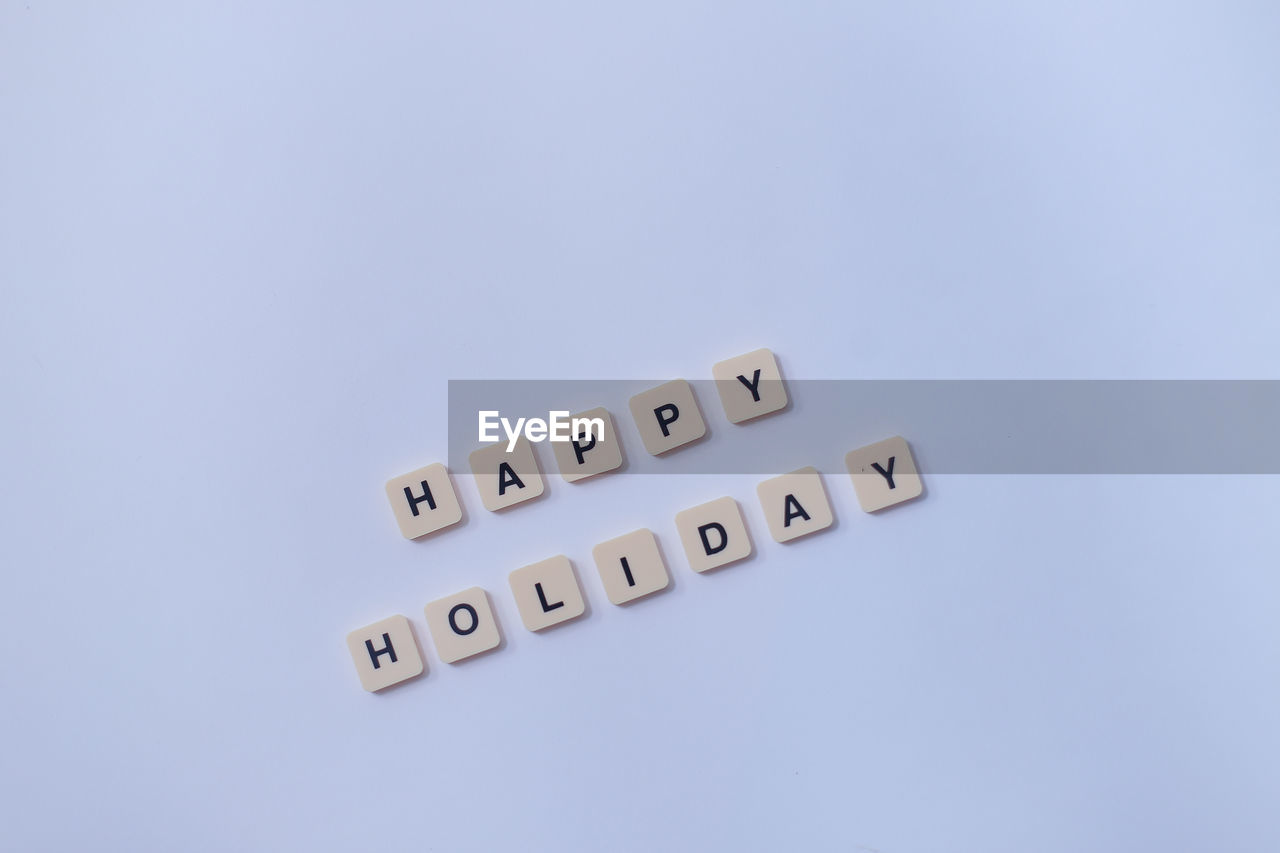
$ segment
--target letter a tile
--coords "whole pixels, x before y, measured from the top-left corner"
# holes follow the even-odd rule
[[[510,454],[506,449],[507,445],[502,441],[481,448],[471,453],[469,459],[473,475],[484,506],[488,510],[495,512],[542,495],[544,491],[544,483],[532,444],[527,438],[521,435]]]
[[[846,461],[861,508],[868,513],[877,511],[917,497],[922,494],[923,487],[907,442],[901,437],[896,436],[849,452],[846,456]]]
[[[386,484],[386,493],[401,532],[407,539],[415,539],[459,522],[462,517],[462,510],[447,469],[443,464],[437,463],[389,480]]]
[[[833,514],[820,475],[814,467],[808,467],[759,483],[757,493],[772,536],[779,543],[787,542],[827,528],[833,523]]]
[[[375,692],[415,677],[423,673],[423,664],[409,621],[402,615],[395,615],[347,634],[347,645],[357,671],[361,684],[366,691]]]

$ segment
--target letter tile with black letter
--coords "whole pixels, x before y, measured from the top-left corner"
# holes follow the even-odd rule
[[[599,544],[593,548],[592,553],[608,598],[614,605],[621,605],[668,588],[670,578],[654,535],[650,530],[643,528]]]
[[[780,544],[829,528],[833,522],[833,514],[819,473],[814,467],[807,467],[758,483],[757,492],[772,537]]]
[[[603,435],[598,435],[593,432],[589,435],[571,436],[571,441],[552,441],[553,451],[561,475],[568,482],[572,483],[620,468],[623,460],[618,436],[609,412],[603,406],[587,411],[578,413],[570,416],[570,423],[578,419],[600,419],[603,426]]]
[[[677,513],[675,521],[687,557],[692,570],[701,573],[750,557],[752,549],[746,526],[736,500],[731,497],[724,497]]]
[[[459,522],[462,517],[462,510],[447,469],[443,464],[436,463],[390,480],[386,484],[386,493],[401,532],[407,539],[415,539]]]
[[[733,423],[741,423],[785,408],[788,402],[788,394],[774,354],[768,349],[761,349],[713,364],[712,372],[718,392],[728,420]]]
[[[366,691],[375,692],[418,676],[423,672],[424,667],[410,623],[404,615],[395,615],[353,631],[347,635],[347,644],[362,686]]]
[[[700,439],[706,434],[706,428],[692,388],[685,379],[676,379],[630,397],[629,406],[646,450],[651,454],[657,456]]]
[[[923,487],[907,442],[900,435],[850,451],[846,456],[846,461],[861,508],[866,512],[875,512],[922,495]]]
[[[571,562],[567,556],[560,555],[512,571],[509,575],[509,583],[523,623],[528,630],[536,632],[571,620],[585,613],[585,602]]]
[[[425,605],[424,610],[428,627],[440,658],[444,663],[454,663],[474,656],[497,647],[501,641],[499,629],[485,590],[479,587],[474,587]]]
[[[470,454],[469,461],[482,502],[486,509],[494,512],[543,495],[545,486],[532,443],[522,435],[516,442],[511,452],[506,451],[507,446],[502,440],[478,449]]]

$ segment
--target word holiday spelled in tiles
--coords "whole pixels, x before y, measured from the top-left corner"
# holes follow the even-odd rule
[[[737,500],[727,496],[676,513],[675,524],[689,567],[699,574],[740,561],[752,555],[752,540]],[[570,558],[560,555],[510,571],[508,583],[525,628],[535,633],[572,620],[586,613],[586,601]],[[656,535],[642,528],[595,545],[591,554],[609,602],[622,606],[669,588],[670,578]],[[497,648],[503,640],[487,592],[478,586],[426,604],[423,615],[441,661],[453,664]],[[807,467],[760,482],[756,492],[773,540],[787,543],[830,527],[835,519],[820,474],[814,467]],[[849,452],[845,460],[861,508],[869,514],[920,496],[924,490],[906,439],[896,436]],[[406,617],[397,615],[349,633],[346,642],[362,686],[372,693],[420,675],[425,670],[413,631]],[[546,488],[531,441],[540,431],[475,450],[469,461],[483,505],[494,513],[540,496]],[[658,456],[697,441],[706,434],[706,425],[689,382],[676,379],[631,397],[629,406],[647,452]],[[727,420],[741,424],[785,408],[790,400],[774,355],[766,348],[717,363],[712,370]],[[388,481],[386,492],[402,534],[411,540],[459,522],[463,514],[446,466],[437,463]],[[561,477],[571,483],[619,469],[624,461],[615,426],[608,410],[599,408],[571,416],[596,422],[595,431],[552,442]]]

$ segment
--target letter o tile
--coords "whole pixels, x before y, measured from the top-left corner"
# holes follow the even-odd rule
[[[477,655],[497,647],[502,639],[486,591],[479,587],[474,587],[427,604],[424,609],[427,623],[439,657],[444,663],[454,663]]]

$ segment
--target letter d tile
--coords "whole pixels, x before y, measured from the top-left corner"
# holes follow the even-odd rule
[[[731,497],[725,497],[682,511],[676,515],[676,525],[691,568],[699,574],[749,557],[753,550],[738,503]]]

